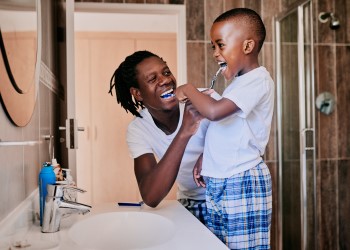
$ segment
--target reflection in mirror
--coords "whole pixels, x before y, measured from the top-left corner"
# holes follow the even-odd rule
[[[0,2],[0,43],[1,47],[0,74],[0,91],[1,101],[6,112],[12,122],[16,125],[21,127],[27,125],[33,113],[37,96],[39,80],[40,50],[39,42],[41,37],[40,26],[40,1],[36,0],[18,1],[5,0]]]

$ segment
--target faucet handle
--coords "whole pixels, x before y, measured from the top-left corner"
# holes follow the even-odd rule
[[[54,184],[48,184],[47,187],[47,196],[50,197],[55,197],[59,198],[63,197],[64,193],[64,190],[67,189],[80,192],[83,193],[87,191],[72,185],[68,185],[56,183]]]
[[[88,191],[85,190],[72,185],[64,185],[63,189],[67,189],[80,192],[80,193],[84,193]]]

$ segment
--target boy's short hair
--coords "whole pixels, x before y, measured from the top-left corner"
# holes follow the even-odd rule
[[[246,8],[234,8],[223,13],[214,20],[214,23],[219,22],[226,21],[230,20],[234,18],[244,22],[253,28],[258,40],[258,52],[260,51],[264,42],[266,35],[266,31],[265,26],[259,14],[254,11],[254,10]]]

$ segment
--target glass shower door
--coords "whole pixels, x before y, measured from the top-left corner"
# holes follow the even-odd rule
[[[280,233],[279,249],[316,249],[315,236],[316,223],[315,196],[315,169],[314,102],[312,34],[312,28],[311,1],[303,1],[296,7],[280,15],[276,20],[276,33],[277,91],[279,173],[279,229]]]

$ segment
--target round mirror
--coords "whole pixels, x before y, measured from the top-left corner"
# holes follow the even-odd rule
[[[10,120],[16,125],[22,127],[28,124],[32,116],[36,102],[39,82],[39,78],[41,55],[40,47],[41,39],[40,5],[40,1],[36,0],[18,1],[5,0],[0,2],[0,42],[1,50],[0,71],[0,94],[2,104]]]

